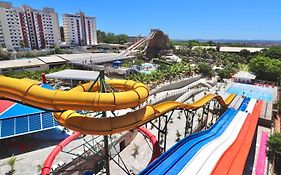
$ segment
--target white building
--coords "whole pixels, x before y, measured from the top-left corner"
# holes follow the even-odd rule
[[[81,13],[73,14],[63,14],[63,24],[65,40],[68,46],[69,45],[75,45],[82,46],[89,45],[87,46],[97,45],[97,41],[96,22],[96,18],[94,17],[86,17],[84,13],[80,12]]]
[[[43,8],[43,10],[35,10],[28,6],[24,6],[17,8],[12,6],[12,3],[0,2],[0,45],[10,50],[18,49],[22,48],[39,49],[43,49],[47,47],[51,47],[60,44],[60,33],[59,29],[58,16],[54,9],[48,8]]]
[[[233,77],[235,82],[246,83],[252,83],[252,82],[256,77],[256,75],[250,73],[245,71],[239,71],[239,72],[232,76]]]
[[[219,47],[219,51],[221,52],[234,53],[239,53],[243,50],[247,50],[252,53],[256,52],[260,52],[265,49],[267,48],[248,47],[225,47],[221,46],[223,47]],[[215,46],[195,46],[191,49],[193,50],[198,48],[203,49],[212,49],[216,50],[218,48]],[[182,47],[186,47],[184,46],[177,46],[176,49],[180,49]]]
[[[19,14],[20,10],[18,9],[14,9],[12,8],[10,3],[4,4],[5,3],[0,3],[0,45],[1,47],[5,47],[9,49],[18,48],[20,47],[20,43],[23,39],[22,32],[22,27],[21,29]]]

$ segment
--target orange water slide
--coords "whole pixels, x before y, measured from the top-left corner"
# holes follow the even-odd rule
[[[225,175],[227,174],[232,175],[236,175],[243,174],[244,167],[246,162],[251,145],[255,132],[258,120],[262,107],[262,101],[258,101],[254,109],[252,114],[249,114],[237,138],[233,144],[226,150],[217,163],[211,174],[216,175]]]

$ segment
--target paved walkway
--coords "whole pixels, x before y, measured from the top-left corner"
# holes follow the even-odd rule
[[[270,133],[270,129],[268,128],[263,127],[261,126],[257,126],[257,131],[256,138],[254,138],[256,142],[252,144],[256,144],[254,145],[253,145],[255,149],[252,150],[254,155],[255,156],[251,156],[253,157],[253,162],[250,163],[254,163],[248,167],[246,165],[247,169],[251,169],[252,171],[252,175],[255,175],[256,173],[256,166],[258,159],[259,150],[260,148],[260,144],[261,140],[262,132],[266,132],[268,135],[269,137]],[[268,160],[266,157],[266,161],[265,163],[267,168],[268,165]],[[268,169],[266,168],[265,168],[266,171]],[[251,155],[251,151],[249,154]]]

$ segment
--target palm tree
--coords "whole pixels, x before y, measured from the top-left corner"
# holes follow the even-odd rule
[[[42,170],[42,165],[38,164],[40,165],[37,165],[38,172],[40,173]]]
[[[135,144],[134,143],[133,153],[132,155],[135,159],[136,157],[139,153],[139,146]]]
[[[181,135],[179,131],[179,130],[176,131],[176,135],[177,139],[176,137],[176,141],[177,143],[180,139]]]
[[[7,160],[7,164],[10,166],[11,170],[10,169],[9,174],[14,174],[15,170],[14,167],[16,161],[16,157],[13,155]]]

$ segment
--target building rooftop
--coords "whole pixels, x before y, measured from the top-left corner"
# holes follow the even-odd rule
[[[91,53],[85,53],[81,54],[64,54],[58,55],[59,57],[69,61],[76,60],[87,59],[93,57],[93,54]]]
[[[99,72],[97,71],[89,71],[81,70],[67,69],[58,72],[52,73],[46,75],[47,78],[57,79],[68,80],[96,80],[98,78],[99,74]]]
[[[250,73],[245,71],[239,71],[239,72],[232,76],[232,77],[237,78],[254,79],[256,78],[256,75]]]
[[[116,60],[120,60],[124,59],[131,58],[131,57],[118,54],[119,53],[87,53],[83,54],[69,54],[57,55],[60,57],[64,59],[73,63],[75,63],[82,64],[83,62],[90,63],[90,62],[94,64],[109,62]]]
[[[31,58],[27,59],[23,59],[11,60],[0,61],[0,69],[11,68],[17,67],[34,66],[42,65],[46,64],[42,61],[36,58]]]
[[[266,48],[262,48],[246,47],[220,47],[220,52],[235,52],[237,53],[241,51],[242,50],[247,50],[251,52],[259,52],[263,50],[264,49]],[[192,50],[197,48],[208,49],[216,49],[216,46],[194,46],[192,49]],[[175,48],[180,48],[180,46],[179,46]]]
[[[48,63],[46,64],[51,63],[66,62],[68,62],[66,60],[56,55],[49,55],[51,56],[39,57],[37,58],[39,59],[45,63]]]
[[[242,50],[247,50],[251,52],[259,52],[264,49],[266,48],[259,48],[245,47],[220,47],[220,51],[223,52],[240,52]]]
[[[116,44],[102,43],[98,43],[98,46],[116,46],[127,47],[127,45],[121,44]]]

